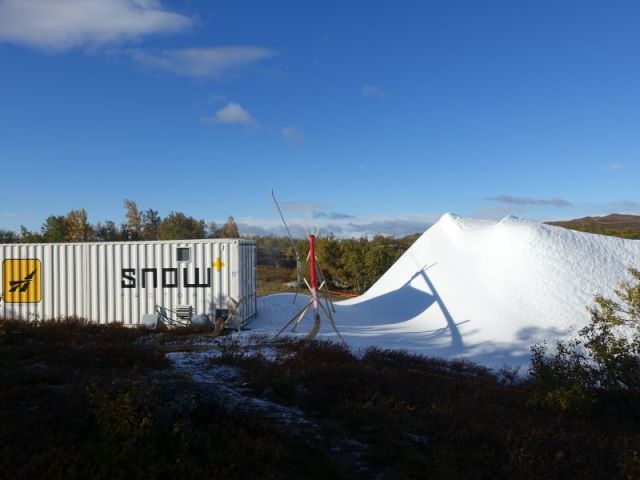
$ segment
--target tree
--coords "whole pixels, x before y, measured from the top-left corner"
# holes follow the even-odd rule
[[[20,235],[19,235],[21,243],[39,243],[43,241],[43,236],[38,233],[30,230],[24,226],[20,226]]]
[[[118,228],[113,221],[108,220],[104,224],[100,223],[97,224],[94,229],[94,237],[96,241],[116,241],[121,240],[122,236]]]
[[[140,240],[136,236],[135,232],[132,231],[127,222],[121,224],[120,229],[120,239],[124,241],[131,241]]]
[[[148,209],[142,213],[141,217],[142,233],[142,238],[146,240],[156,240],[159,238],[160,230],[160,226],[162,222],[162,218],[159,216],[158,211],[152,209]]]
[[[342,259],[340,241],[332,234],[326,237],[319,237],[316,242],[316,256],[325,276],[326,280],[332,285],[340,287],[344,286],[344,273],[342,267]]]
[[[142,239],[142,216],[135,202],[126,198],[124,201],[124,206],[126,210],[126,218],[127,224],[131,233],[135,240]]]
[[[65,216],[61,215],[50,215],[45,221],[41,228],[41,233],[44,241],[50,243],[60,243],[66,240],[68,233],[68,229]]]
[[[209,222],[206,226],[206,238],[220,238],[222,230],[218,228],[215,222]]]
[[[589,308],[590,320],[586,327],[580,330],[577,337],[567,342],[561,341],[557,343],[555,353],[550,355],[546,345],[535,345],[532,349],[530,372],[537,400],[543,403],[566,409],[583,406],[594,401],[599,393],[635,396],[636,400],[640,392],[640,270],[631,268],[630,273],[634,282],[621,282],[615,292],[617,299],[610,299],[599,295],[594,298],[595,305]]]
[[[342,272],[347,283],[358,292],[362,292],[366,290],[368,285],[368,277],[364,268],[364,257],[366,249],[368,245],[368,241],[366,237],[358,239],[346,239],[341,242]]]
[[[372,240],[368,242],[364,257],[364,270],[367,276],[367,283],[371,285],[377,281],[393,264],[400,257],[400,249],[392,237],[385,237],[381,235],[376,235]]]
[[[66,241],[73,242],[84,242],[92,240],[92,227],[89,223],[87,213],[83,208],[78,210],[73,210],[69,211],[65,219],[67,231]]]
[[[19,236],[14,232],[9,230],[0,229],[0,243],[5,244],[18,243],[20,240]]]
[[[222,238],[239,238],[240,234],[239,233],[238,227],[235,221],[233,216],[228,216],[227,222],[223,225],[220,236]]]
[[[196,220],[195,218],[188,216],[181,212],[171,212],[162,222],[159,229],[159,239],[164,240],[197,239],[205,238],[205,224],[204,220]]]

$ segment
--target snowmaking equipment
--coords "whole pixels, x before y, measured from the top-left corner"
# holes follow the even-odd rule
[[[272,188],[271,194],[293,248],[296,258],[298,283],[306,286],[310,293],[310,298],[304,305],[276,334],[275,339],[292,326],[292,332],[295,332],[309,311],[313,309],[313,326],[305,338],[312,341],[317,335],[321,327],[321,319],[323,315],[342,342],[345,342],[337,328],[334,319],[335,308],[329,296],[328,286],[316,256],[316,234],[310,234],[306,232],[309,244],[309,253],[307,257],[309,268],[309,281],[304,277],[302,264],[294,241]],[[292,302],[295,303],[297,296],[297,291]]]

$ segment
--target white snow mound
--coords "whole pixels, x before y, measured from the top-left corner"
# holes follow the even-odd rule
[[[432,356],[465,357],[493,367],[528,364],[530,345],[546,340],[550,342],[571,336],[589,320],[587,308],[597,293],[610,297],[620,281],[629,278],[628,267],[640,267],[640,241],[582,233],[509,216],[498,222],[471,219],[447,214],[425,232],[403,256],[362,296],[336,304],[335,322],[347,343],[356,348],[376,345],[385,348],[401,348]],[[299,297],[294,305],[292,295],[285,294],[259,298],[259,315],[250,326],[254,332],[273,333],[283,326],[306,301]],[[330,339],[336,336],[325,324],[320,333]],[[302,332],[309,330],[311,314],[298,329]]]

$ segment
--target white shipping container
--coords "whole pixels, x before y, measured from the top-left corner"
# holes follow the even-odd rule
[[[2,265],[2,300],[0,304],[0,316],[10,319],[48,319],[76,316],[100,323],[120,322],[129,325],[139,324],[144,314],[155,314],[156,306],[173,311],[192,306],[194,316],[207,315],[212,321],[227,310],[231,313],[233,326],[241,326],[256,314],[256,247],[254,242],[241,239],[209,239],[199,240],[44,244],[0,244],[0,261]]]

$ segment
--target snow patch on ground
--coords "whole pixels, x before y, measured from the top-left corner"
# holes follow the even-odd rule
[[[214,390],[217,401],[225,410],[250,414],[269,420],[274,425],[283,429],[286,434],[307,441],[311,438],[318,442],[327,442],[320,425],[307,419],[301,410],[254,396],[251,390],[243,380],[240,371],[232,366],[217,363],[212,361],[221,354],[221,350],[216,350],[193,352],[171,352],[166,354],[177,372],[188,376],[201,385],[208,385]],[[233,346],[236,354],[244,351],[248,356],[258,352],[269,361],[278,361],[285,357],[275,348],[255,343],[260,337],[244,332],[239,332],[231,336],[208,339],[208,343],[223,348]],[[354,439],[345,438],[332,441],[331,452],[342,456],[344,461],[351,464],[361,472],[368,472],[368,467],[361,461],[367,445]]]
[[[220,355],[219,351],[213,350],[205,352],[169,352],[167,356],[177,371],[190,377],[195,381],[202,384],[210,384],[216,389],[218,399],[225,409],[257,414],[275,421],[280,424],[290,426],[304,427],[305,431],[311,429],[315,431],[317,427],[307,420],[302,412],[297,409],[272,402],[253,396],[250,388],[245,384],[239,371],[232,366],[214,363],[213,359]]]

